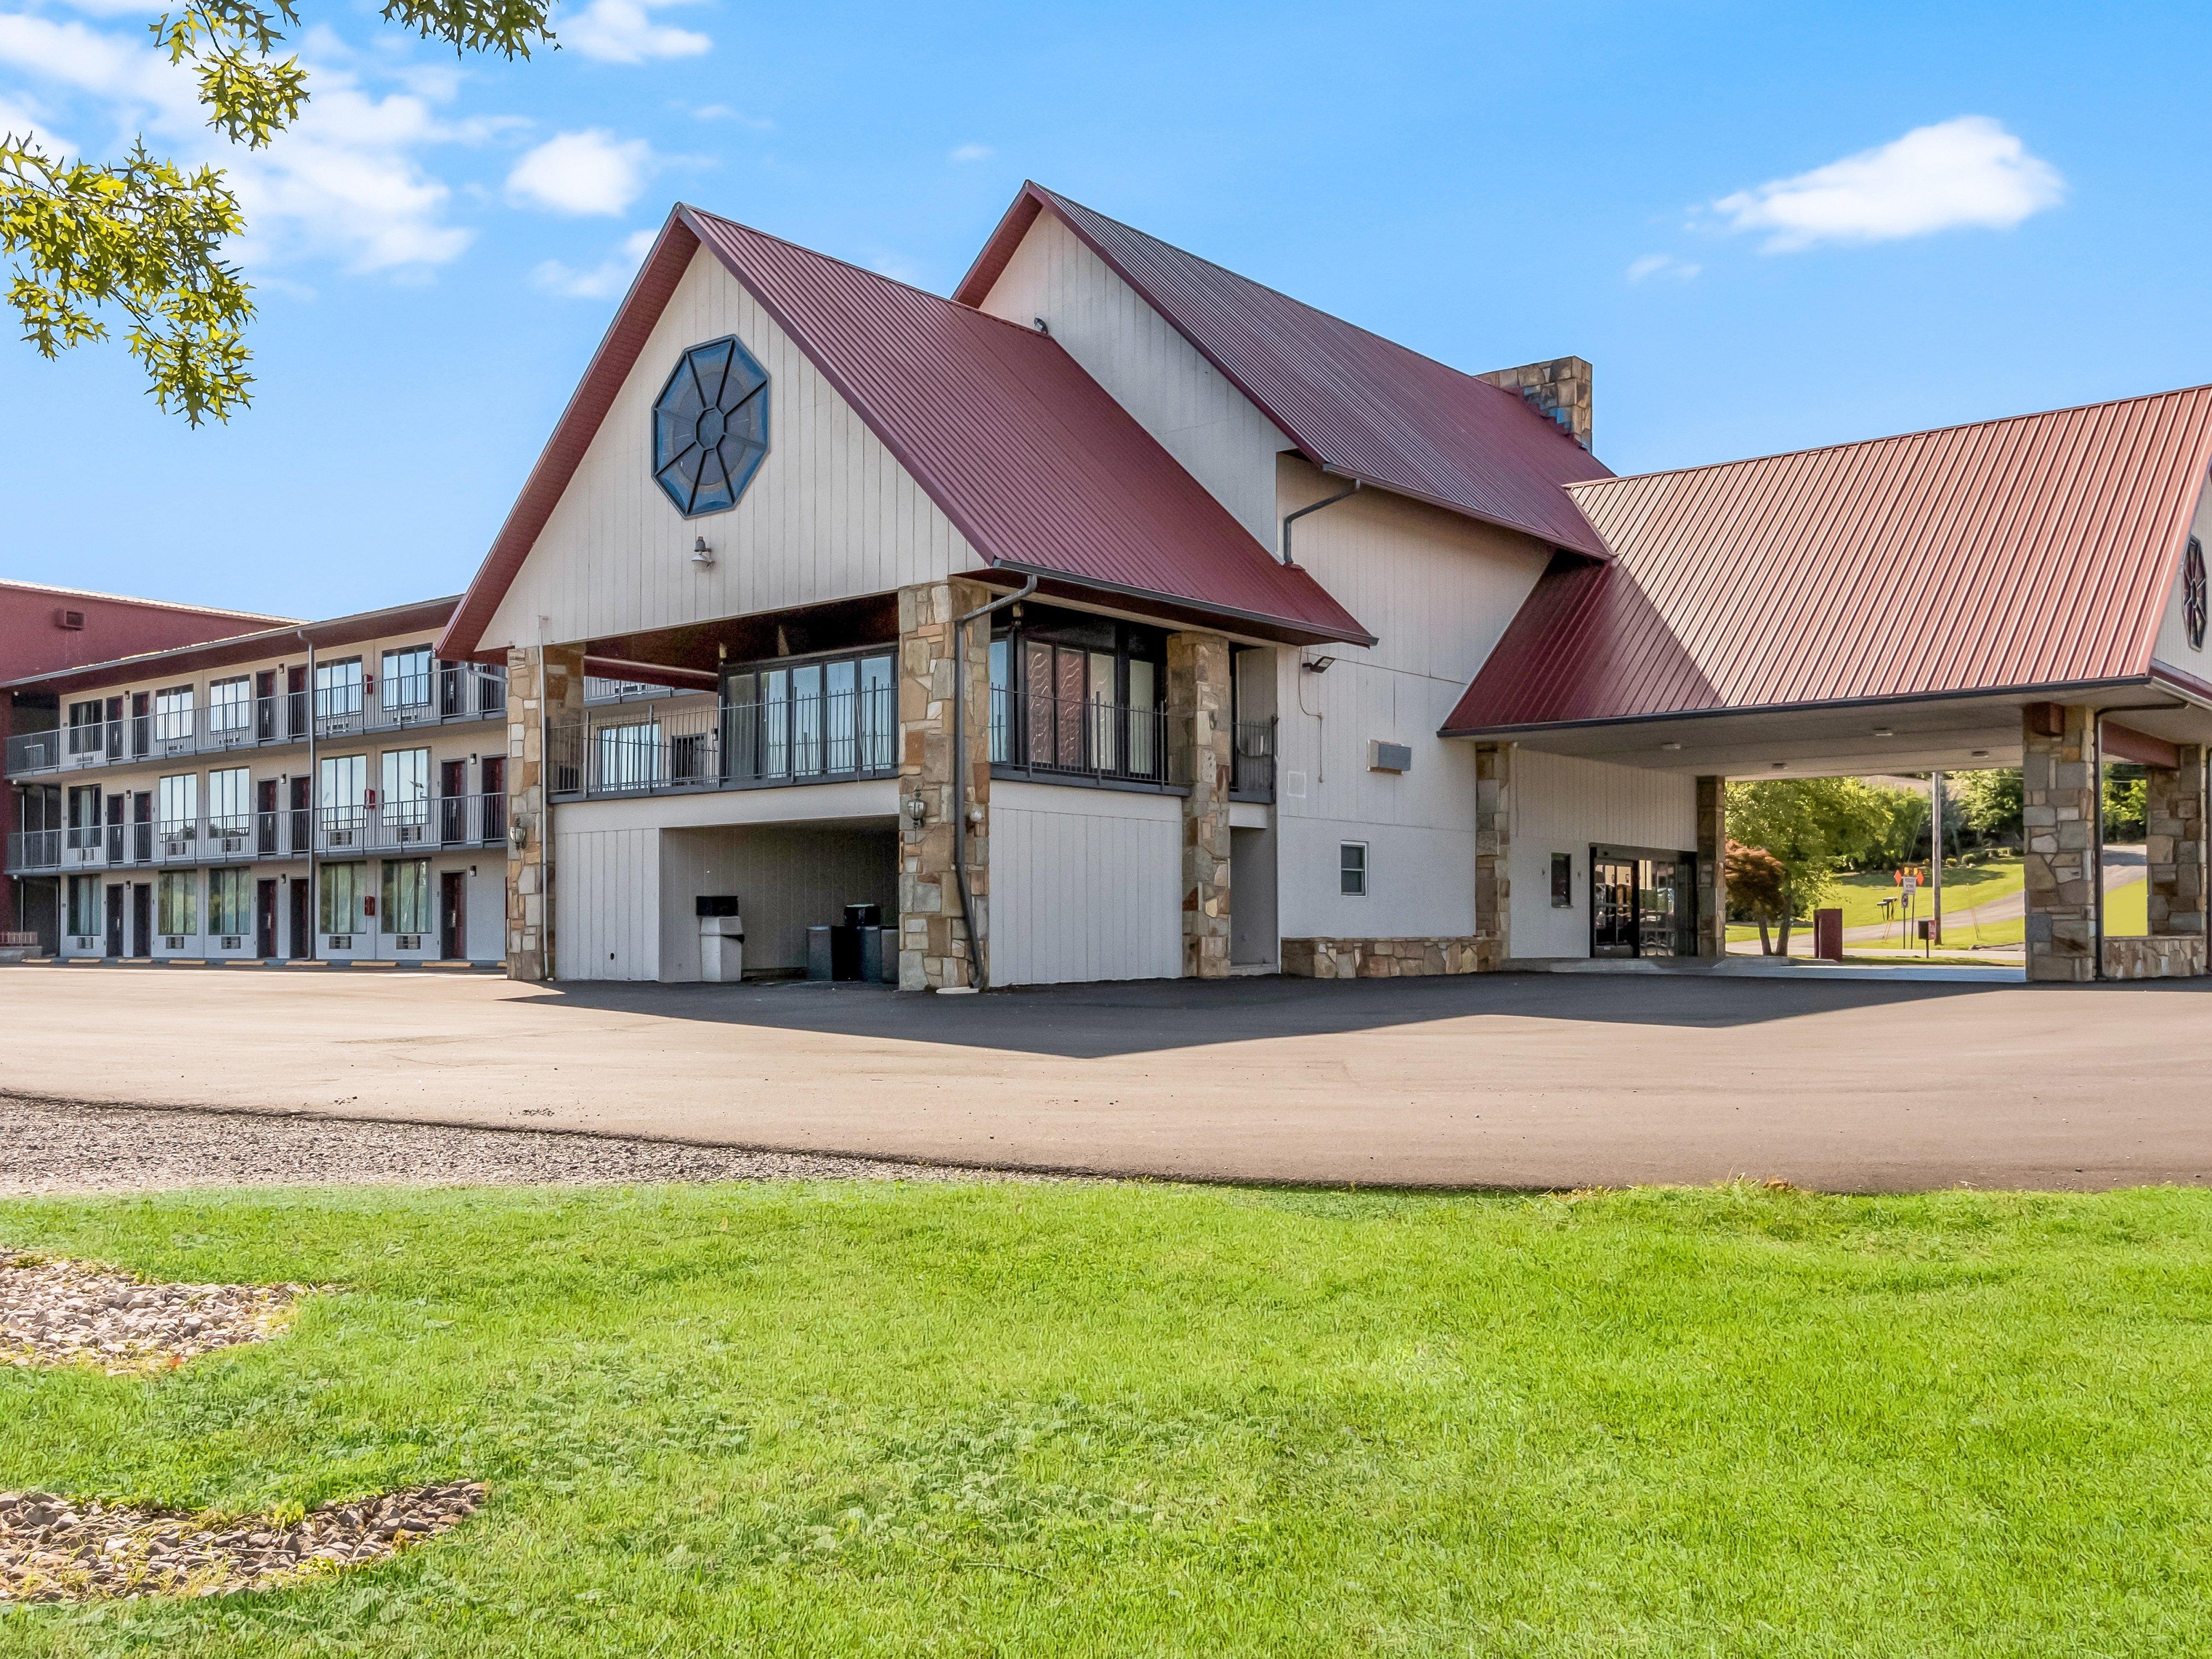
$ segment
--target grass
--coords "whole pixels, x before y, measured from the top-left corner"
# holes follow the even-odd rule
[[[0,1484],[245,1510],[465,1475],[492,1482],[489,1507],[449,1539],[324,1585],[217,1600],[22,1610],[0,1617],[7,1655],[1017,1655],[2002,1656],[2202,1654],[2212,1639],[2212,1193],[2160,1189],[2097,1197],[1820,1198],[1745,1187],[1545,1199],[1070,1186],[853,1185],[543,1192],[290,1192],[0,1203],[0,1240],[179,1278],[304,1278],[346,1287],[309,1302],[289,1335],[147,1381],[76,1371],[0,1373]]]
[[[1976,865],[1946,865],[1943,874],[1946,945],[1955,946],[2021,942],[2024,938],[2024,920],[1974,925],[1970,918],[1973,908],[2020,892],[2025,882],[2024,865],[2018,855],[2001,855]],[[1838,876],[1833,902],[1844,911],[1844,926],[1850,928],[1890,922],[1892,942],[1901,935],[1897,922],[1882,915],[1881,900],[1897,898],[1902,891],[1886,870]],[[1758,939],[1756,924],[1731,924],[1727,931],[1731,942]],[[1924,886],[1916,897],[1915,916],[1924,918],[1932,914],[1932,894]],[[1812,924],[1808,918],[1793,924],[1793,945],[1799,934],[1809,940]]]

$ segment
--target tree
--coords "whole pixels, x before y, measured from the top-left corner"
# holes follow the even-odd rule
[[[1780,861],[1767,851],[1730,839],[1725,844],[1724,877],[1728,900],[1759,922],[1762,955],[1775,955],[1769,924],[1778,919],[1782,928],[1782,951],[1786,956],[1791,904],[1788,873]]]
[[[27,134],[0,133],[0,249],[14,261],[9,298],[23,322],[23,338],[47,357],[109,335],[100,311],[111,307],[130,319],[127,345],[143,367],[158,404],[196,426],[209,415],[222,420],[251,400],[244,329],[254,314],[250,287],[222,250],[244,227],[243,214],[221,170],[206,165],[189,172],[149,153],[142,138],[119,162],[62,157]],[[210,125],[233,143],[258,149],[295,120],[308,98],[306,73],[295,56],[276,60],[287,28],[301,24],[294,0],[198,0],[149,25],[158,47],[195,76]],[[549,0],[385,0],[381,18],[457,50],[527,58],[533,45],[555,43],[545,25]]]
[[[2107,844],[2129,844],[2142,839],[2147,818],[2147,779],[2144,768],[2133,763],[2109,763],[2102,784],[2103,835]]]
[[[2019,839],[2022,833],[2024,794],[2021,772],[2017,767],[1954,774],[1947,780],[1960,820],[1984,840]]]

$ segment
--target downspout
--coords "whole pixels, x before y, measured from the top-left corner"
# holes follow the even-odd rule
[[[309,896],[307,916],[310,961],[319,960],[319,937],[318,929],[319,902],[318,817],[319,814],[317,734],[314,703],[317,695],[315,645],[303,628],[295,631],[307,650],[307,778],[308,788],[307,847]]]
[[[955,869],[963,921],[968,930],[968,952],[974,988],[979,991],[988,988],[984,942],[978,937],[965,857],[967,814],[965,799],[968,772],[964,721],[968,675],[963,638],[967,625],[1033,595],[1038,584],[1038,576],[1030,574],[1022,588],[955,619],[952,633],[955,686],[952,741],[952,806]]]
[[[2094,912],[2094,943],[2093,979],[2102,981],[2105,978],[2106,898],[2103,867],[2105,830],[2103,796],[2105,773],[2100,710],[2092,707],[2087,712],[2087,729],[2093,746],[2094,759],[2089,769],[2093,803],[2092,864],[2090,873]]]
[[[1341,502],[1359,492],[1363,486],[1361,480],[1354,479],[1347,488],[1340,492],[1286,515],[1282,521],[1281,542],[1281,564],[1286,567],[1295,567],[1296,562],[1292,555],[1292,525],[1298,519]]]

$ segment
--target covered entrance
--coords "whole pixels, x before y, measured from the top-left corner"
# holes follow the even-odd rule
[[[1590,851],[1591,891],[1589,954],[1594,957],[1691,957],[1698,955],[1696,857],[1693,853],[1593,845]]]

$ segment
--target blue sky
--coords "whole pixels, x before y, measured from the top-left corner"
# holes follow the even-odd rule
[[[228,425],[193,430],[155,411],[119,345],[93,346],[51,363],[0,341],[0,576],[316,617],[462,589],[609,319],[640,235],[679,198],[942,292],[953,284],[1024,176],[1464,369],[1579,352],[1595,363],[1597,451],[1619,472],[1678,466],[2212,381],[2212,190],[2200,65],[2212,58],[2212,7],[1626,5],[1164,5],[755,7],[735,0],[587,0],[556,18],[564,50],[509,66],[403,43],[364,5],[307,9],[311,113],[269,156],[218,156],[173,76],[149,59],[134,0],[0,0],[0,124],[91,155],[113,155],[139,130],[171,153],[231,161],[254,224],[242,255],[258,287],[257,402]]]

